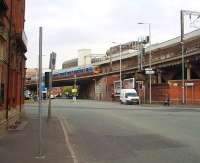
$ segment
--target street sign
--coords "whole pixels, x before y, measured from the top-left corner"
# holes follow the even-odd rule
[[[195,84],[193,83],[185,83],[185,86],[193,86]]]
[[[155,74],[155,71],[150,68],[146,68],[145,70],[145,74],[150,75]]]

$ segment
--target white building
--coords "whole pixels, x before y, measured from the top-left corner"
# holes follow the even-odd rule
[[[78,66],[85,66],[91,64],[91,49],[82,49],[78,50]]]

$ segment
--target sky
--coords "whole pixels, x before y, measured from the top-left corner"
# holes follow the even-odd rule
[[[135,40],[142,36],[148,35],[148,25],[138,25],[138,22],[142,22],[151,23],[152,43],[162,42],[180,35],[180,9],[189,10],[200,11],[200,0],[26,0],[25,29],[28,39],[28,52],[26,53],[27,59],[27,68],[33,68],[38,67],[39,26],[43,26],[43,67],[47,69],[49,62],[49,56],[52,51],[56,52],[57,54],[56,68],[58,69],[62,67],[63,62],[69,59],[76,58],[78,54],[78,49],[88,48],[92,49],[92,53],[100,53],[104,54],[109,47],[113,46],[112,42],[123,43]],[[186,29],[186,33],[196,29],[190,26],[190,20],[187,16],[185,25]]]

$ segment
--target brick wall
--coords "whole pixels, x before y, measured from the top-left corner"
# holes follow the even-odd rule
[[[8,8],[5,12],[5,14],[0,14],[1,19],[3,19],[3,33],[4,37],[0,35],[4,40],[4,44],[5,48],[3,52],[3,57],[0,57],[1,62],[0,63],[0,91],[3,87],[4,100],[0,104],[0,110],[3,110],[0,113],[2,115],[6,118],[5,113],[5,109],[8,120],[12,112],[18,113],[20,108],[23,103],[23,92],[25,75],[25,62],[26,58],[25,56],[26,48],[24,43],[22,39],[22,33],[24,29],[24,24],[25,4],[25,0],[4,0]]]
[[[162,103],[167,99],[165,98],[169,96],[170,100],[170,103],[175,104],[182,104],[182,81],[180,80],[170,80],[168,83],[170,84],[153,84],[152,87],[152,102],[155,103]],[[185,103],[188,104],[200,104],[200,80],[186,80],[185,83],[190,83],[185,85],[188,85],[186,86],[185,87]],[[146,101],[149,102],[149,88],[150,87],[146,86]]]

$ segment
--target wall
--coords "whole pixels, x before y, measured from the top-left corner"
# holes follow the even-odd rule
[[[0,18],[3,19],[3,26],[1,26],[2,32],[1,30],[0,39],[3,39],[3,43],[0,41],[0,99],[2,99],[2,94],[4,94],[4,99],[0,101],[0,122],[4,119],[8,120],[12,117],[17,114],[21,111],[22,105],[24,103],[23,98],[23,94],[25,75],[25,66],[26,56],[25,58],[26,46],[22,35],[24,28],[24,24],[25,4],[25,0],[4,0],[7,5],[8,9],[6,10],[5,14],[0,14]],[[3,51],[2,49],[3,46]]]
[[[186,80],[185,83],[192,83],[192,85],[190,84],[185,84],[185,103],[188,104],[200,104],[200,80]],[[169,81],[169,85],[170,89],[169,92],[171,101],[176,104],[178,104],[182,103],[182,81],[180,80],[176,80],[174,81]]]
[[[152,103],[164,103],[164,102],[168,96],[170,99],[170,103],[173,104],[182,104],[182,81],[180,80],[171,80],[166,84],[153,84],[152,87]],[[185,83],[190,83],[185,85],[188,85],[186,86],[185,87],[185,103],[188,104],[200,104],[200,80],[185,80]],[[149,86],[146,86],[146,101],[148,104],[149,100]]]

